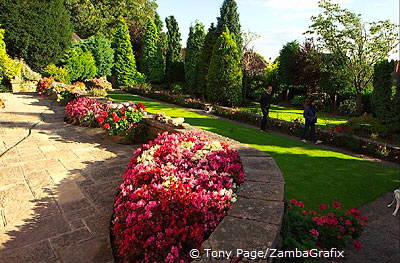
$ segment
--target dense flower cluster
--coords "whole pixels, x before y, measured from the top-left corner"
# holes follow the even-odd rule
[[[52,78],[44,78],[38,81],[37,90],[38,94],[42,97],[55,97],[58,102],[65,104],[72,100],[76,99],[80,95],[85,93],[85,87],[80,85],[81,84],[75,85],[68,85],[61,82],[57,82]]]
[[[144,129],[142,121],[145,113],[146,107],[140,103],[136,104],[132,102],[127,103],[117,104],[109,104],[107,110],[100,113],[97,119],[98,123],[111,135],[118,135],[133,138],[142,132]]]
[[[315,248],[325,249],[338,248],[344,249],[349,241],[352,241],[356,250],[360,249],[362,245],[360,241],[357,240],[361,233],[364,225],[368,222],[368,218],[362,215],[359,210],[353,208],[348,210],[342,210],[340,202],[334,202],[330,205],[324,204],[319,205],[318,210],[307,210],[302,202],[292,199],[288,205],[289,208],[286,214],[286,221],[289,226],[284,234],[284,238],[287,244],[286,245],[290,244],[299,247],[303,246],[304,249]]]
[[[77,124],[81,124],[85,123],[89,124],[93,124],[97,123],[96,120],[100,115],[103,112],[107,110],[107,105],[98,101],[97,100],[85,97],[80,97],[68,103],[65,108],[65,112],[68,120]]]
[[[244,182],[244,171],[237,152],[232,150],[224,143],[210,141],[203,133],[188,132],[175,134],[164,133],[154,140],[136,150],[129,166],[124,176],[124,181],[120,188],[120,192],[115,200],[113,225],[112,230],[119,256],[129,262],[190,262],[189,251],[194,248],[199,248],[204,240],[215,228],[236,199],[235,192],[240,183]]]

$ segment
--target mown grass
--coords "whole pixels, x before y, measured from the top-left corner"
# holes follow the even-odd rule
[[[321,203],[330,203],[334,201],[342,202],[345,207],[358,207],[375,199],[385,193],[399,187],[400,181],[400,170],[333,151],[326,150],[320,147],[285,137],[267,134],[257,129],[213,117],[206,116],[178,107],[127,94],[113,93],[108,96],[115,101],[131,101],[140,102],[146,105],[150,113],[163,112],[172,117],[184,117],[187,123],[202,129],[210,131],[225,136],[254,147],[260,150],[271,154],[278,164],[284,175],[286,184],[285,189],[285,199],[295,198],[303,201],[306,205],[315,206]]]

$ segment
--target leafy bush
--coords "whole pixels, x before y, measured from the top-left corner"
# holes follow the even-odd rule
[[[184,89],[183,83],[173,83],[170,85],[170,89],[173,94],[182,94],[182,93]]]
[[[107,111],[102,112],[100,116],[97,120],[108,133],[110,135],[115,135],[124,136],[130,140],[135,141],[139,139],[138,136],[143,135],[144,131],[144,126],[142,122],[144,115],[145,106],[141,103],[137,104],[133,103],[125,103],[121,104],[113,104],[109,105]]]
[[[88,95],[90,95],[96,97],[106,97],[108,94],[106,90],[104,89],[103,89],[96,88],[92,89],[88,91]]]
[[[4,29],[0,29],[0,83],[1,85],[3,79],[7,79],[9,80],[20,74],[22,66],[17,64],[14,60],[7,55],[6,50],[6,45],[4,41]]]
[[[242,75],[239,51],[237,46],[234,40],[234,36],[227,29],[218,39],[214,48],[207,77],[207,96],[211,101],[227,105],[237,105],[241,102],[242,96]]]
[[[43,76],[46,77],[50,77],[54,79],[55,81],[59,81],[65,83],[70,83],[70,77],[68,68],[60,67],[55,66],[57,65],[51,64],[44,69]]]
[[[379,120],[375,118],[370,114],[365,114],[361,116],[349,119],[347,123],[346,124],[352,128],[356,133],[358,132],[362,132],[370,134],[375,133],[377,133],[384,136],[387,135],[388,130],[386,126],[382,125],[383,124]]]
[[[294,97],[293,97],[291,101],[291,104],[294,106],[300,106],[304,105],[304,104],[306,97],[303,95],[298,95]]]
[[[98,78],[96,79],[89,79],[85,80],[85,85],[86,85],[88,89],[103,89],[107,91],[111,91],[112,90],[112,86],[110,82],[106,81],[108,80],[104,78]]]
[[[65,108],[66,118],[66,122],[76,124],[87,126],[98,126],[97,119],[102,112],[106,111],[107,105],[98,101],[97,100],[85,97],[80,97],[68,103]]]
[[[79,43],[78,46],[81,47],[84,52],[90,52],[93,56],[95,60],[97,71],[96,76],[101,77],[112,76],[112,68],[114,64],[114,51],[111,46],[112,41],[104,36],[100,34],[98,34],[87,39]]]
[[[330,205],[321,204],[317,210],[307,210],[302,202],[292,199],[287,206],[283,222],[283,245],[285,250],[292,250],[296,249],[303,250],[310,250],[310,253],[316,252],[320,249],[329,250],[332,248],[345,249],[349,241],[352,241],[356,250],[360,249],[362,245],[360,241],[357,240],[363,230],[364,226],[369,219],[362,215],[358,210],[353,208],[345,211],[342,210],[340,202],[334,202]],[[285,259],[289,262],[297,261],[292,259]],[[299,262],[305,259],[300,259]]]
[[[40,71],[49,64],[57,62],[71,43],[72,26],[70,22],[70,16],[64,5],[64,0],[58,0],[47,1],[39,0],[32,0],[28,1],[22,0],[15,0],[13,1],[0,1],[0,22],[7,31],[5,39],[8,46],[7,50],[12,57],[22,57],[34,71]]]
[[[339,106],[338,111],[340,114],[348,116],[355,116],[358,114],[357,109],[356,103],[354,99],[348,99],[343,101],[342,101]]]
[[[69,73],[70,81],[74,81],[88,79],[96,77],[97,71],[96,64],[93,55],[88,51],[84,52],[79,46],[74,46],[66,52],[62,61]]]
[[[21,65],[21,76],[20,76],[22,80],[35,81],[39,80],[41,77],[41,75],[30,68],[28,64],[27,65],[23,59],[16,60],[17,65]]]
[[[244,180],[243,168],[237,152],[232,150],[225,144],[216,141],[212,142],[202,133],[189,132],[171,134],[165,133],[135,151],[129,167],[124,176],[124,181],[120,187],[120,191],[115,200],[114,209],[114,218],[112,222],[112,232],[117,250],[122,262],[190,262],[189,251],[193,248],[199,248],[204,240],[216,227],[235,201],[237,188]]]

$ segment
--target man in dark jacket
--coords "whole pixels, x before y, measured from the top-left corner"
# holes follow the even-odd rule
[[[321,143],[321,141],[317,140],[317,136],[315,126],[316,121],[317,123],[316,106],[317,101],[316,100],[306,101],[304,110],[303,115],[305,119],[305,126],[301,138],[303,142],[306,142],[306,136],[308,132],[309,129],[310,131],[310,137],[311,141],[317,144]]]
[[[269,85],[265,90],[265,92],[261,95],[260,104],[263,116],[263,118],[261,124],[261,130],[265,131],[269,117],[269,113],[270,105],[272,101],[272,93],[273,89],[271,85]]]

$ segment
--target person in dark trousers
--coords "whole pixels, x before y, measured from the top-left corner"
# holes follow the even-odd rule
[[[260,104],[263,116],[261,124],[261,130],[266,131],[267,121],[268,123],[269,117],[269,111],[272,100],[272,95],[273,87],[270,85],[266,87],[265,91],[261,96],[260,100]]]
[[[315,100],[307,100],[305,104],[303,115],[305,119],[305,126],[301,138],[303,142],[306,142],[306,136],[309,130],[310,130],[310,140],[316,144],[320,144],[322,142],[317,139],[316,128],[315,130],[315,125],[317,121],[316,109],[316,105],[317,101]]]

